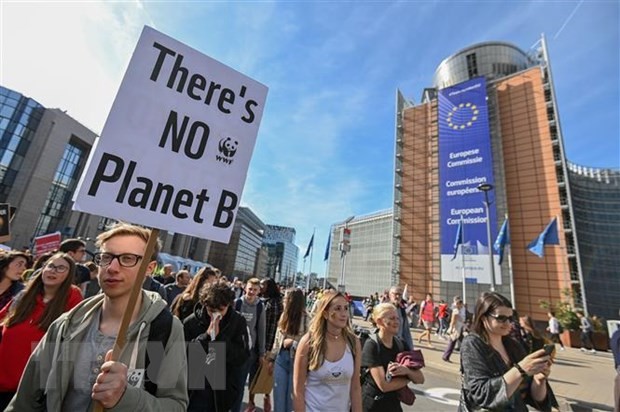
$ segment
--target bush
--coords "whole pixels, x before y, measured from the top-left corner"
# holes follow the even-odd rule
[[[575,308],[567,301],[558,302],[552,307],[549,302],[542,300],[539,303],[542,308],[546,310],[553,310],[559,322],[565,330],[579,330],[580,321],[576,314]],[[568,289],[564,289],[561,293],[566,300],[569,300],[570,296],[570,292]]]

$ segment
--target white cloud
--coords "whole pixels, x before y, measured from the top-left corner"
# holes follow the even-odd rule
[[[112,4],[100,2],[76,3],[39,3],[3,3],[0,81],[3,85],[33,98],[47,107],[67,110],[70,115],[96,132],[100,133],[143,24],[149,21],[148,16],[137,5],[124,3],[121,8]]]

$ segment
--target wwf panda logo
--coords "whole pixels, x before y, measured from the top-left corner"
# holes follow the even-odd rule
[[[230,137],[227,137],[220,140],[219,145],[219,152],[224,156],[228,158],[233,158],[237,150],[238,145],[238,141],[234,140]]]

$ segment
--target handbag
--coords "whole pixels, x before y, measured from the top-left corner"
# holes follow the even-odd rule
[[[267,367],[265,367],[261,364],[252,381],[249,388],[250,394],[268,394],[272,391],[274,383],[274,378],[273,374],[270,374]]]
[[[417,370],[422,368],[426,365],[421,350],[411,350],[398,353],[396,358],[396,362],[408,368]],[[397,396],[399,401],[409,406],[413,405],[416,399],[416,396],[412,389],[407,386],[405,386],[397,391]]]
[[[407,386],[403,387],[397,391],[397,396],[399,401],[405,404],[410,406],[413,405],[416,399],[416,396],[412,389]]]

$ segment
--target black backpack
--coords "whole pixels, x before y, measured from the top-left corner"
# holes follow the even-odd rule
[[[151,323],[148,338],[148,342],[161,342],[164,348],[166,347],[171,333],[173,318],[173,316],[167,307],[165,308],[155,317]],[[157,359],[151,360],[147,350],[145,361],[145,371],[148,371],[152,373],[145,373],[144,389],[153,396],[155,396],[157,391],[157,384],[150,379],[158,376],[162,361],[162,359]],[[153,363],[149,371],[149,364]]]

